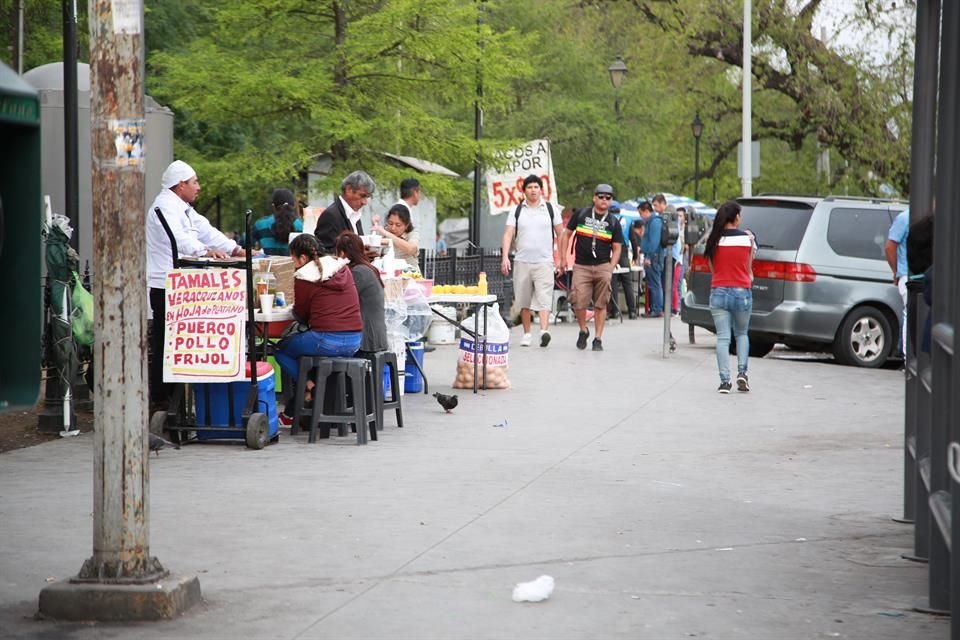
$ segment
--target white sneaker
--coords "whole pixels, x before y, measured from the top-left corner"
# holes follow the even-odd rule
[[[519,346],[525,347],[529,347],[532,341],[532,333],[524,333]]]

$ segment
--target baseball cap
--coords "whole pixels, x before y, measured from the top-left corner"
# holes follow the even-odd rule
[[[608,194],[612,196],[614,193],[613,187],[610,185],[605,183],[601,183],[597,185],[594,191],[594,194]]]

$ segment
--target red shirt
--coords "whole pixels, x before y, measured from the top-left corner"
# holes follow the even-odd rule
[[[359,297],[350,268],[343,267],[328,280],[314,282],[297,278],[294,283],[295,298],[294,305],[294,314],[308,324],[313,331],[332,332],[362,331],[363,325],[360,312]]]
[[[747,233],[738,229],[727,229],[723,233],[715,250],[712,260],[712,288],[724,287],[749,289],[752,287],[751,260],[753,248],[753,240]]]

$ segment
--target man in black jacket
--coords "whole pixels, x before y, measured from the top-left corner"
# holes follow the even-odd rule
[[[371,177],[363,171],[354,171],[344,178],[341,184],[341,194],[333,203],[326,207],[319,217],[314,234],[319,241],[324,252],[328,254],[334,253],[336,239],[340,232],[347,230],[352,231],[360,235],[364,234],[360,219],[361,215],[360,211],[368,202],[376,187],[375,183]]]

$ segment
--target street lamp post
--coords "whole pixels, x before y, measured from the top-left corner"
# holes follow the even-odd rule
[[[703,123],[700,119],[698,110],[691,124],[691,128],[692,134],[695,140],[695,170],[694,199],[699,201],[699,175],[700,153],[700,141],[703,131]]]
[[[620,95],[619,90],[628,71],[622,56],[618,55],[608,68],[608,72],[611,83],[615,90],[615,101],[614,105],[616,118],[618,123],[618,130],[622,115],[620,105]],[[619,167],[619,142],[615,145],[614,156],[614,166]]]

